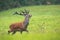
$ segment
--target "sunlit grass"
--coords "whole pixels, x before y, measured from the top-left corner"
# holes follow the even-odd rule
[[[31,6],[19,8],[12,9],[0,12],[0,40],[60,40],[60,5],[53,5],[47,6],[48,5],[44,6]],[[32,14],[32,18],[30,19],[30,23],[27,29],[28,29],[29,33],[25,32],[22,33],[22,34],[19,32],[15,33],[17,34],[11,35],[13,34],[8,35],[7,32],[9,30],[9,26],[13,23],[20,22],[24,20],[24,17],[23,17],[19,15],[14,15],[12,14],[16,11],[21,12],[19,11],[24,9],[29,9],[31,14]]]

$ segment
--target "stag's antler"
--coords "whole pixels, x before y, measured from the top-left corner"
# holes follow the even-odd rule
[[[30,13],[29,12],[29,11],[25,9],[23,10],[25,11],[21,11],[20,15],[24,15],[24,16]]]
[[[26,14],[29,14],[29,10],[24,9]]]
[[[22,15],[26,16],[25,15],[29,14],[29,11],[25,9],[24,10],[24,11],[19,12],[21,13],[15,12],[14,14]]]

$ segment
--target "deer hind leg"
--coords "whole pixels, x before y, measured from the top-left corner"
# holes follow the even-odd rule
[[[9,34],[13,31],[11,31],[9,29],[8,34]]]
[[[17,31],[18,30],[14,30],[12,34],[12,35],[16,33]]]
[[[12,35],[16,33],[16,31],[13,31]]]

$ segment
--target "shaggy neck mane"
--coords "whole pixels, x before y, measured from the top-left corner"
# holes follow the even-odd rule
[[[29,15],[26,15],[23,23],[23,24],[26,29],[29,23]]]

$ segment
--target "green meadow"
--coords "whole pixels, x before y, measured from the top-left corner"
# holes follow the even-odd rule
[[[41,5],[39,6],[27,6],[19,8],[15,8],[3,11],[0,12],[0,40],[60,40],[60,5]],[[28,32],[24,32],[21,34],[20,32],[16,32],[16,34],[12,35],[12,33],[10,34],[8,34],[9,26],[13,23],[20,22],[24,20],[24,17],[19,15],[13,15],[16,11],[19,12],[21,11],[19,10],[23,10],[26,9],[30,10],[30,14],[32,14],[32,17],[31,17],[29,25],[27,29],[29,32],[27,33]]]

